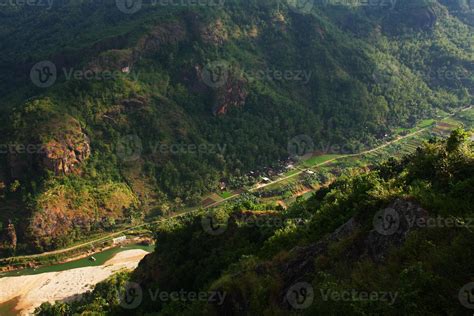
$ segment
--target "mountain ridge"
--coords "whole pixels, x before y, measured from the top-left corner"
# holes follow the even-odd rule
[[[410,127],[423,118],[434,116],[437,109],[449,111],[472,103],[472,27],[450,14],[451,6],[446,7],[436,1],[417,1],[414,5],[425,19],[408,20],[399,26],[398,19],[413,8],[412,2],[398,1],[393,8],[378,7],[314,6],[310,12],[302,12],[287,4],[269,0],[263,3],[228,1],[221,7],[192,7],[146,6],[133,14],[124,14],[112,0],[99,5],[80,1],[64,1],[48,10],[2,7],[0,20],[11,29],[16,27],[21,31],[0,33],[0,41],[10,44],[0,50],[1,89],[8,92],[0,99],[2,117],[1,140],[2,144],[33,145],[40,149],[32,153],[14,152],[0,156],[5,199],[22,205],[18,218],[0,218],[5,224],[11,219],[16,225],[23,216],[31,222],[19,230],[19,243],[25,251],[42,251],[60,247],[94,232],[109,229],[102,217],[110,211],[108,196],[96,188],[113,188],[115,194],[124,197],[118,221],[140,221],[146,216],[164,214],[185,205],[198,205],[204,195],[215,190],[222,178],[243,178],[252,170],[268,166],[291,155],[288,149],[290,141],[300,135],[337,144],[371,147],[398,127]],[[93,206],[101,211],[85,215],[85,224],[68,225],[58,243],[47,239],[34,241],[38,234],[30,234],[36,214],[49,213],[40,201],[46,201],[62,215]],[[62,124],[58,121],[68,117],[80,127],[80,133],[71,131],[73,137],[61,137]],[[220,70],[226,81],[209,82]],[[310,74],[309,80],[296,80],[301,70]],[[50,163],[43,166],[44,152],[50,153]],[[74,191],[84,192],[91,200],[81,199]],[[222,153],[211,149],[218,145],[226,145]],[[169,148],[185,148],[184,152],[175,153]],[[36,87],[46,78],[47,88]],[[57,167],[78,172],[57,172]],[[61,34],[57,29],[69,25]],[[56,224],[53,219],[45,227]]]

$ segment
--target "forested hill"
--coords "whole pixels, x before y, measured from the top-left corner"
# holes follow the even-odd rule
[[[258,1],[188,2],[137,1],[132,7],[121,1],[95,1],[64,0],[24,5],[0,6],[0,144],[4,144],[0,158],[0,221],[5,224],[10,220],[16,227],[20,252],[47,250],[63,246],[96,231],[111,229],[116,225],[142,220],[145,215],[164,214],[187,205],[196,205],[204,194],[215,190],[220,180],[235,178],[288,157],[288,141],[304,134],[316,143],[323,141],[355,148],[369,147],[391,134],[396,127],[412,127],[419,120],[436,115],[437,108],[449,112],[473,102],[473,45],[472,8],[456,1],[369,1],[370,5],[347,5],[339,1],[308,2],[267,0]]]
[[[473,142],[463,130],[455,130],[447,140],[427,142],[411,155],[383,162],[371,171],[362,173],[349,170],[330,186],[321,189],[306,201],[298,201],[285,210],[247,198],[211,213],[205,212],[167,221],[156,227],[156,251],[147,256],[133,273],[122,273],[99,285],[79,302],[68,304],[43,304],[38,310],[38,315],[88,315],[94,311],[104,315],[293,315],[469,315],[474,307],[471,297],[474,284],[471,262],[474,258],[473,214],[474,166]],[[209,225],[210,218],[215,225]]]

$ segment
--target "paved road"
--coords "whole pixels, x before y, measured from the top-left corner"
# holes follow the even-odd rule
[[[313,166],[310,168],[314,168],[325,165],[338,160],[350,157],[362,156],[379,150],[398,142],[410,137],[428,130],[431,126],[430,126],[408,134],[404,136],[399,137],[396,139],[388,142],[382,145],[369,150],[354,154],[342,155],[334,158]],[[289,176],[282,178],[276,180],[265,184],[258,185],[250,190],[252,192],[260,189],[297,176],[306,171],[306,169],[303,169]],[[438,122],[450,117],[452,117],[459,113],[469,110],[473,107],[472,106],[463,109],[449,115],[442,119],[438,120]]]
[[[32,255],[13,257],[0,260],[2,262],[13,259],[32,259],[50,255],[59,254],[63,253],[96,243],[108,240],[114,237],[135,229],[141,228],[147,225],[159,223],[171,218],[175,218],[190,214],[203,208],[197,208],[189,211],[173,215],[165,218],[131,227],[105,236],[94,240],[63,249]],[[339,156],[321,163],[313,166],[312,168],[319,167],[344,158],[359,156],[371,153],[379,150],[429,129],[431,127],[427,127],[414,132],[398,138],[375,148],[362,152],[354,154],[350,154]],[[268,183],[256,186],[248,191],[253,192],[260,189],[283,181],[299,175],[305,171],[304,169],[286,177],[280,178]],[[206,206],[205,209],[217,206],[237,197],[243,193],[238,193],[229,197]],[[440,120],[439,121],[471,109],[471,107],[460,110]]]

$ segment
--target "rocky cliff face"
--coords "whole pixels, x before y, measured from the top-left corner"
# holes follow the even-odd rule
[[[225,115],[232,107],[238,108],[244,106],[248,93],[245,89],[245,80],[230,77],[225,83],[223,87],[216,92],[216,103],[213,110],[214,115]]]
[[[39,250],[46,250],[65,245],[69,242],[87,234],[92,231],[109,228],[112,224],[119,223],[129,216],[132,209],[138,208],[138,202],[132,191],[126,186],[122,184],[108,184],[97,187],[91,188],[84,188],[80,192],[70,188],[60,187],[53,188],[40,196],[34,212],[28,224],[27,233],[27,238],[30,244],[34,245]]]
[[[351,219],[321,241],[308,246],[295,248],[289,252],[285,260],[278,262],[264,262],[256,267],[254,273],[262,277],[277,274],[283,283],[279,297],[284,298],[290,287],[296,283],[308,279],[317,272],[315,263],[317,259],[326,256],[331,246],[339,242],[350,240],[343,252],[342,256],[352,263],[363,259],[367,259],[376,262],[382,263],[387,255],[393,247],[398,247],[402,245],[412,230],[417,228],[413,223],[428,219],[428,213],[415,203],[401,199],[397,199],[378,215],[396,219],[395,225],[388,230],[386,226],[379,226],[378,222],[374,222],[374,227],[367,232],[362,223],[356,217]],[[237,293],[228,293],[224,305],[214,307],[218,313],[238,313],[249,304]],[[286,309],[292,309],[283,298],[279,304]],[[148,264],[152,263],[152,258],[148,258]]]
[[[85,133],[77,120],[67,117],[61,122],[57,122],[53,120],[46,129],[44,134],[40,132],[38,135],[32,135],[22,146],[11,147],[8,153],[7,161],[10,179],[22,179],[27,173],[37,171],[41,172],[48,171],[52,172],[56,175],[65,175],[81,172],[81,165],[85,163],[90,156],[91,152],[89,137]]]
[[[18,144],[9,148],[7,155],[7,161],[5,181],[7,187],[16,180],[22,190],[29,185],[28,178],[34,175],[43,175],[50,173],[55,176],[61,177],[73,174],[81,174],[84,166],[91,154],[90,140],[77,120],[67,116],[53,117],[45,122],[41,122],[36,126],[29,126],[28,136],[18,135]],[[28,230],[30,235],[27,239],[34,240],[33,244],[48,247],[55,238],[59,244],[75,229],[84,230],[90,230],[94,223],[98,221],[95,211],[99,208],[89,201],[93,199],[90,193],[83,192],[78,195],[70,194],[64,187],[59,191],[52,192],[45,187],[43,193],[37,192],[40,200],[36,205],[26,206],[25,215],[29,218],[22,223],[21,231]],[[8,244],[16,245],[16,234],[14,234],[14,227],[10,226],[8,234],[3,240],[8,240]],[[21,234],[19,242],[24,242],[25,234]],[[85,199],[82,206],[77,201]],[[115,214],[112,218],[119,218]],[[35,130],[34,134],[29,130]]]
[[[217,20],[210,24],[205,26],[200,25],[200,35],[203,42],[207,44],[222,45],[226,41],[227,41],[229,36],[227,32],[221,19],[217,19]]]
[[[53,139],[43,145],[44,151],[41,158],[40,164],[44,169],[52,171],[57,175],[67,175],[67,174],[80,172],[80,167],[89,157],[91,152],[89,139],[80,128],[73,133],[75,134],[68,134],[64,135],[58,139]]]
[[[341,255],[346,261],[355,263],[363,260],[367,260],[382,264],[392,249],[403,245],[410,233],[418,227],[414,223],[428,219],[428,213],[416,203],[405,199],[397,199],[386,208],[377,213],[387,222],[378,222],[377,216],[368,228],[366,221],[355,217],[349,220],[319,242],[302,247],[297,247],[286,253],[270,261],[261,262],[249,271],[240,271],[231,277],[242,279],[245,283],[248,275],[252,275],[249,279],[256,277],[264,279],[278,279],[280,293],[272,293],[280,299],[274,304],[279,304],[282,309],[291,309],[284,298],[290,287],[295,284],[312,278],[317,271],[316,262],[321,259],[329,256],[334,245],[342,244],[344,245]],[[240,290],[232,287],[232,283],[218,281],[216,291],[223,291],[227,293],[224,304],[213,306],[213,313],[226,315],[236,315],[248,313],[251,304]],[[138,268],[134,273],[136,279],[144,285],[154,284],[164,278],[165,270],[159,267],[163,266],[158,255],[152,253],[144,258],[140,263]],[[247,216],[245,212],[236,216],[240,218]]]
[[[128,73],[133,69],[133,65],[143,57],[152,56],[160,52],[165,46],[175,44],[185,40],[188,36],[186,28],[183,22],[179,21],[157,24],[150,32],[138,39],[134,46],[126,49],[112,49],[104,50],[96,57],[89,62],[85,68],[96,73],[107,71]]]
[[[435,6],[428,4],[423,1],[417,1],[401,1],[397,2],[390,15],[386,17],[383,23],[385,30],[393,34],[399,34],[404,33],[408,30],[406,29],[432,31],[438,19],[438,11],[440,9]]]

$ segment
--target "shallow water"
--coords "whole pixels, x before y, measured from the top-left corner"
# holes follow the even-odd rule
[[[0,274],[0,278],[3,277],[21,276],[28,275],[33,275],[50,272],[58,272],[73,269],[85,267],[96,266],[100,266],[110,259],[115,255],[123,251],[135,249],[140,249],[144,250],[148,252],[153,252],[155,246],[148,246],[137,244],[131,244],[121,247],[117,247],[106,250],[102,252],[97,253],[93,255],[96,261],[91,261],[88,257],[64,263],[56,264],[48,266],[44,266],[36,269],[31,268],[25,269],[18,271],[13,271]]]
[[[2,304],[0,304],[0,315],[3,316],[17,316],[18,314],[15,308],[18,303],[19,298],[15,298],[11,300]]]

